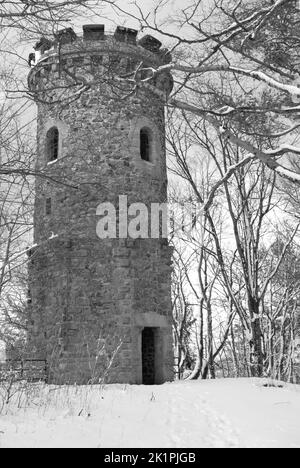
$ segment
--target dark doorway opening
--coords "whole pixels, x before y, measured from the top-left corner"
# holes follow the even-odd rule
[[[155,329],[146,327],[142,333],[142,360],[143,382],[144,385],[155,385]]]

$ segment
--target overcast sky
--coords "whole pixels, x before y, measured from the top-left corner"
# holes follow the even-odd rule
[[[134,4],[135,2],[131,0],[119,0],[118,4],[124,12],[129,12],[129,16],[117,9],[109,6],[104,7],[99,7],[98,14],[91,14],[90,16],[78,18],[74,23],[75,30],[79,33],[82,25],[87,23],[104,23],[107,29],[114,29],[117,25],[121,25],[140,30],[140,23],[132,17],[135,16],[140,16],[139,8],[146,17],[148,13],[152,17],[158,2],[161,5],[158,11],[157,18],[160,26],[168,26],[168,30],[174,31],[176,27],[174,20],[180,14],[183,9],[195,4],[195,0],[166,0],[162,1],[156,0],[136,0],[137,6]],[[205,0],[205,7],[203,2],[203,8],[206,8],[210,1],[211,0]],[[101,2],[98,3],[101,6]]]

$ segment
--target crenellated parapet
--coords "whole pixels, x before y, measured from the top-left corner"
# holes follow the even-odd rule
[[[31,68],[28,79],[29,88],[32,92],[45,91],[48,83],[63,79],[65,75],[69,77],[83,76],[87,79],[96,75],[105,76],[106,71],[117,77],[130,77],[139,66],[143,74],[143,68],[157,68],[172,61],[171,53],[166,49],[162,47],[162,43],[152,36],[147,35],[138,40],[137,38],[138,32],[133,29],[118,26],[113,33],[106,33],[105,25],[83,25],[83,36],[78,36],[72,28],[63,29],[56,34],[52,41],[43,37],[35,46],[35,54],[30,54],[29,61]],[[149,81],[149,85],[164,91],[168,95],[173,87],[173,78],[168,71]]]

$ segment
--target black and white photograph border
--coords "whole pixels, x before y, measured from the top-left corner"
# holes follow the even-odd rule
[[[0,448],[100,448],[104,464],[199,464],[201,448],[300,448],[300,1],[294,0],[3,0],[0,4],[1,35],[0,112]]]

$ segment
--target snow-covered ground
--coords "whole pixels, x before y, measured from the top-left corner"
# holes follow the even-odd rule
[[[300,447],[300,386],[286,385],[282,388],[264,387],[266,380],[246,379],[230,380],[181,382],[155,386],[112,385],[99,387],[79,387],[59,388],[40,385],[31,386],[23,393],[15,396],[13,401],[0,413],[0,448],[10,447],[51,448],[64,447],[144,448],[151,447],[167,448],[238,447]]]

